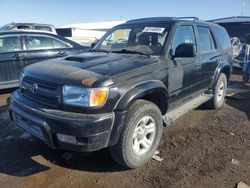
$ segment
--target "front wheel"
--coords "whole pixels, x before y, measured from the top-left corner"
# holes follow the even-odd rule
[[[151,102],[142,100],[139,100],[132,104],[128,111],[126,115],[125,123],[118,143],[110,148],[110,152],[114,160],[126,167],[131,168],[135,168],[141,166],[150,160],[152,156],[156,150],[159,144],[162,133],[163,122],[161,112],[157,106]]]
[[[225,96],[226,96],[227,86],[227,78],[225,74],[223,73],[221,73],[218,80],[216,84],[216,86],[214,90],[214,97],[210,100],[208,104],[210,108],[214,109],[218,109],[221,108],[224,102]]]

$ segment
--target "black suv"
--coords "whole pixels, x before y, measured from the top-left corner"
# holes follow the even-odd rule
[[[113,28],[97,43],[90,53],[58,59],[32,65],[24,68],[20,89],[13,93],[11,98],[10,111],[11,118],[16,124],[43,141],[53,149],[64,149],[78,151],[93,151],[108,147],[113,158],[122,165],[131,168],[135,168],[144,164],[151,158],[158,146],[162,133],[163,125],[168,126],[178,117],[205,102],[212,108],[220,108],[223,103],[231,70],[232,51],[229,36],[224,28],[212,23],[207,23],[197,20],[186,20],[178,18],[145,18],[131,21]]]

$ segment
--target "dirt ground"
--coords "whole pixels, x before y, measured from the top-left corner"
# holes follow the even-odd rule
[[[119,187],[164,187],[175,188],[179,187],[196,188],[234,188],[237,183],[243,181],[250,186],[250,84],[246,86],[241,83],[239,75],[233,75],[231,81],[226,102],[222,109],[218,110],[209,110],[204,107],[200,107],[177,120],[172,126],[164,129],[164,134],[159,149],[160,153],[159,156],[163,158],[162,163],[152,160],[147,164],[139,169],[131,170],[127,170],[115,163],[110,157],[108,152],[104,150],[98,152],[77,154],[51,150],[44,144],[23,131],[19,128],[10,124],[6,103],[9,94],[1,94],[0,99],[0,146],[1,150],[0,155],[0,187],[82,187],[86,188]]]

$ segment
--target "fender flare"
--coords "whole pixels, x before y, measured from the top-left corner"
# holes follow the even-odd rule
[[[168,91],[164,84],[160,81],[156,80],[152,80],[152,81],[145,82],[138,84],[132,88],[129,89],[120,99],[114,109],[116,111],[125,111],[133,102],[155,92],[161,92],[165,95],[162,96],[166,97],[162,100],[167,100],[169,96],[168,95]],[[167,103],[166,104],[167,106]]]
[[[218,80],[221,73],[223,72],[225,72],[223,73],[228,72],[228,75],[226,75],[228,79],[229,79],[231,72],[231,68],[230,64],[226,63],[223,63],[219,65],[216,70],[214,76],[214,78],[211,85],[211,89],[214,89],[216,87],[217,81]]]

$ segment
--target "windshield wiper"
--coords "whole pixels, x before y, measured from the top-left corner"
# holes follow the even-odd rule
[[[144,55],[148,57],[151,57],[149,56],[151,55],[140,52],[126,49],[122,49],[118,51],[111,51],[111,53],[124,53],[137,54]]]
[[[96,50],[98,49],[94,49],[90,51],[93,52],[101,52],[110,53],[110,51],[101,49]]]

